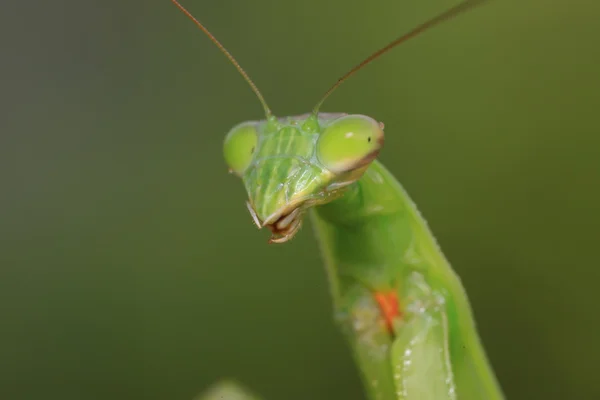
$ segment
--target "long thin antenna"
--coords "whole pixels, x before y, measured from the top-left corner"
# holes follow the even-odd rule
[[[365,59],[360,63],[354,67],[339,79],[325,94],[313,109],[313,113],[317,114],[322,104],[329,96],[336,89],[351,76],[358,71],[393,48],[406,41],[417,36],[421,33],[441,23],[451,19],[463,12],[471,9],[483,3],[488,0],[465,0],[454,7],[444,12],[415,28],[411,31],[397,38]]]
[[[210,31],[176,0],[171,0],[181,11],[193,21],[226,56],[248,83],[258,98],[262,105],[267,119],[272,116],[272,113],[260,91],[248,75],[226,48],[214,37]]]

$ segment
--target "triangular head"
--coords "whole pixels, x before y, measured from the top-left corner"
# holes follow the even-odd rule
[[[265,120],[245,122],[232,128],[226,137],[224,145],[224,157],[231,171],[242,179],[248,195],[248,208],[256,224],[260,227],[268,227],[273,234],[269,242],[278,243],[289,241],[300,229],[303,215],[307,208],[332,201],[340,196],[348,186],[358,180],[380,151],[384,142],[383,124],[363,115],[331,114],[321,113],[282,118],[271,117]]]
[[[291,239],[300,228],[303,214],[308,207],[329,202],[341,195],[347,186],[358,180],[378,154],[383,144],[383,125],[371,118],[363,115],[329,114],[319,113],[319,109],[328,96],[352,75],[376,59],[402,43],[482,3],[487,0],[465,0],[398,37],[366,58],[341,77],[325,94],[313,109],[312,113],[294,117],[276,118],[257,87],[237,61],[203,24],[199,21],[176,0],[170,0],[197,25],[224,54],[248,83],[262,105],[265,113],[266,120],[245,122],[234,127],[225,138],[224,154],[231,171],[241,177],[249,196],[248,207],[258,227],[267,226],[273,233],[271,242],[280,243]]]

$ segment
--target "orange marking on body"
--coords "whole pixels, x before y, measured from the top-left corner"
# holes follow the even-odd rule
[[[374,295],[375,299],[379,305],[381,310],[387,327],[390,332],[393,332],[393,320],[401,316],[397,294],[394,292],[376,292]]]

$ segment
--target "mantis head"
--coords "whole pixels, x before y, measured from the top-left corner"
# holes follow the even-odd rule
[[[272,117],[266,120],[239,124],[230,130],[224,142],[224,155],[231,172],[242,179],[249,198],[247,206],[258,228],[267,227],[273,232],[269,243],[282,243],[292,238],[300,229],[304,213],[309,207],[327,203],[340,197],[349,185],[357,181],[379,153],[384,143],[383,125],[364,115],[324,114],[309,114],[301,116],[279,119]]]
[[[395,39],[363,60],[344,75],[326,92],[310,114],[282,119],[275,118],[258,88],[234,58],[204,25],[200,22],[176,0],[170,0],[192,20],[224,54],[247,82],[256,95],[264,110],[266,119],[262,121],[246,122],[236,126],[227,135],[224,146],[224,155],[231,172],[242,178],[249,197],[248,208],[256,224],[261,228],[267,226],[274,234],[269,242],[280,243],[291,239],[300,228],[304,211],[309,207],[329,202],[340,196],[348,186],[360,178],[370,163],[375,159],[383,144],[383,125],[364,115],[320,114],[319,109],[325,100],[345,81],[368,64],[402,43],[484,2],[486,0],[465,0]]]

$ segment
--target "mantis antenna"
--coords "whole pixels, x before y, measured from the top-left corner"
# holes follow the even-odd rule
[[[345,81],[368,64],[381,56],[400,44],[411,39],[441,23],[452,19],[460,14],[481,4],[488,0],[464,0],[464,1],[429,20],[423,23],[407,33],[402,35],[391,42],[384,47],[375,52],[354,67],[339,79],[324,95],[314,108],[312,113],[318,114],[320,108],[323,103],[329,96],[335,90]]]
[[[171,0],[177,7],[199,27],[230,61],[250,86],[263,106],[265,114],[268,120],[273,115],[260,91],[245,71],[236,60],[229,52],[216,38],[210,31],[176,0]]]

